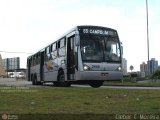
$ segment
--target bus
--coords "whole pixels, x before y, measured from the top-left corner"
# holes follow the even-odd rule
[[[84,84],[88,84],[92,87],[96,88],[102,86],[104,81],[117,80],[121,80],[123,76],[122,69],[122,45],[119,39],[117,31],[115,29],[99,26],[94,26],[86,25],[84,26],[77,26],[72,29],[57,40],[27,58],[27,77],[29,81],[32,81],[32,84],[35,85],[42,84],[48,82],[52,82],[55,86],[59,86],[68,87],[74,83]]]

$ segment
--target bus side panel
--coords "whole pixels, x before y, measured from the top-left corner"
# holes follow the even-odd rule
[[[57,63],[58,59],[56,58],[57,59],[46,61],[48,62],[45,62],[43,67],[44,69],[44,81],[47,81],[45,82],[50,81],[57,81],[58,69],[58,64]]]

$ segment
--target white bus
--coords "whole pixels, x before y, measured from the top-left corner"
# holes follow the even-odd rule
[[[104,81],[115,80],[121,80],[123,76],[122,69],[122,47],[116,30],[110,28],[98,26],[77,26],[65,34],[56,41],[42,49],[36,53],[32,55],[27,58],[27,72],[28,80],[31,81],[33,85],[42,84],[46,82],[53,82],[55,86],[64,86],[69,87],[73,83],[77,83],[88,84],[93,87],[100,87]]]

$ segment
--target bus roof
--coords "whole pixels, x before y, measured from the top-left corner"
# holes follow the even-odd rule
[[[70,33],[74,31],[79,31],[81,29],[98,29],[105,30],[109,30],[117,32],[115,29],[110,28],[101,26],[87,25],[78,25],[80,26],[75,26],[75,27],[71,29],[67,32],[59,37],[56,41],[52,42],[44,47],[33,54],[27,57],[29,58],[34,55],[37,54],[37,53],[45,50],[45,48],[49,46],[58,40],[62,38]]]

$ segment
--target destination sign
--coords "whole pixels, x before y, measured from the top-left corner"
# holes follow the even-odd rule
[[[95,34],[100,35],[117,35],[116,31],[107,30],[99,29],[90,29],[86,28],[84,29],[79,29],[81,33],[86,34],[94,34],[97,35]]]

